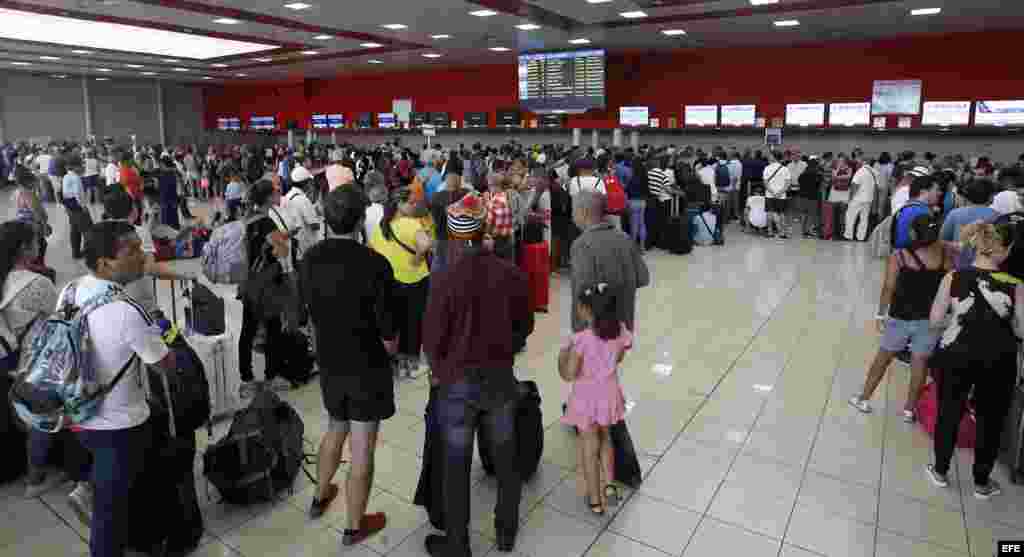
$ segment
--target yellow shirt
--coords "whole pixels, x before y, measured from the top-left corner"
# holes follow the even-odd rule
[[[430,272],[425,260],[421,258],[418,264],[414,263],[415,256],[393,240],[385,240],[382,227],[378,226],[370,240],[370,247],[385,257],[391,264],[396,280],[405,284],[416,284],[428,276]],[[401,216],[397,216],[391,222],[391,230],[400,241],[411,249],[416,250],[416,234],[420,231],[427,232],[420,220],[415,218]]]

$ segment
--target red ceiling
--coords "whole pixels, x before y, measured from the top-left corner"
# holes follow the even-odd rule
[[[774,48],[701,49],[663,53],[612,54],[607,67],[607,98],[609,110],[570,117],[571,127],[606,128],[615,127],[618,106],[651,106],[653,116],[679,116],[683,104],[757,103],[759,115],[769,118],[783,116],[786,103],[862,101],[870,98],[873,79],[922,79],[925,100],[958,100],[1024,98],[1024,84],[1014,57],[997,55],[1019,40],[1019,33],[988,32]],[[450,70],[371,74],[318,81],[314,87],[292,84],[207,88],[206,122],[212,128],[218,115],[276,115],[282,124],[294,119],[306,127],[312,113],[345,112],[351,121],[358,112],[390,112],[392,99],[413,98],[415,111],[445,111],[461,121],[463,111],[492,111],[517,105],[516,66],[508,64],[471,67]]]

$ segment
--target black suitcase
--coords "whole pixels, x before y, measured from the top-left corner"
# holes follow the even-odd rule
[[[693,249],[693,242],[690,233],[690,228],[689,223],[685,217],[685,211],[680,211],[680,201],[678,196],[672,196],[670,215],[666,221],[663,231],[663,242],[665,247],[669,252],[674,254],[683,255],[691,253]]]
[[[537,385],[534,381],[519,381],[520,397],[516,420],[516,433],[518,441],[518,456],[521,468],[521,476],[524,482],[529,480],[536,472],[543,453],[544,437],[544,428],[541,410],[541,399]],[[487,474],[493,475],[495,471],[492,456],[488,450],[490,443],[488,439],[489,433],[485,427],[480,427],[477,432],[478,450],[482,465]]]
[[[836,241],[843,241],[845,238],[845,229],[846,231],[845,220],[846,212],[848,205],[847,203],[832,203],[833,213],[833,234],[832,239]]]

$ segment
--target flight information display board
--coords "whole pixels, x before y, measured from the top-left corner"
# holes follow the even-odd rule
[[[993,126],[1024,125],[1024,100],[978,100],[975,106],[975,126]]]
[[[928,101],[923,103],[922,116],[921,124],[924,126],[965,126],[969,124],[970,120],[971,101]]]
[[[605,50],[597,50],[525,54],[519,56],[518,79],[520,106],[526,111],[539,112],[559,110],[566,111],[581,111],[605,107]]]
[[[236,131],[240,130],[241,126],[240,118],[234,117],[221,117],[217,119],[218,125],[218,129],[223,130],[227,130]]]
[[[328,114],[312,114],[312,127],[315,129],[324,129],[328,128]]]
[[[274,130],[276,127],[276,116],[250,116],[250,129],[255,130]]]

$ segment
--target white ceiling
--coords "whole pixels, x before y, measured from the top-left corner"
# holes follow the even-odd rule
[[[112,17],[147,25],[185,27],[192,33],[221,33],[237,38],[288,46],[267,63],[254,62],[259,53],[225,60],[229,68],[213,67],[215,61],[187,60],[166,63],[160,56],[98,50],[88,54],[74,54],[71,47],[52,45],[44,34],[33,41],[0,40],[0,68],[71,76],[142,77],[142,71],[156,72],[159,78],[182,81],[258,80],[320,78],[349,73],[472,64],[513,62],[518,51],[572,48],[568,40],[586,36],[594,46],[611,50],[651,50],[793,44],[837,40],[860,40],[913,34],[1024,28],[1024,2],[1000,0],[897,0],[834,8],[845,0],[781,0],[772,13],[750,15],[741,11],[751,7],[749,0],[616,0],[603,4],[590,4],[583,0],[535,0],[522,6],[525,13],[538,9],[569,23],[568,28],[546,26],[534,31],[520,31],[514,26],[528,21],[521,16],[504,13],[482,19],[468,14],[483,4],[515,5],[510,0],[370,0],[307,0],[314,7],[300,12],[282,7],[288,0],[0,0],[0,8],[68,11],[71,17]],[[678,21],[650,24],[638,19],[630,26],[617,26],[625,20],[618,13],[642,8],[651,18],[675,16]],[[910,16],[911,8],[943,7],[938,16]],[[799,19],[801,26],[778,29],[771,24],[778,19]],[[215,17],[236,16],[237,25],[213,24]],[[659,31],[674,28],[686,30],[684,37],[667,37]],[[392,23],[407,24],[407,30],[388,30],[381,26]],[[359,46],[368,40],[385,45],[377,49]],[[495,45],[512,49],[499,54],[487,50]],[[442,58],[424,59],[425,52],[440,52]],[[299,53],[301,48],[316,49],[315,57]],[[450,34],[450,40],[432,40],[434,34]],[[314,39],[318,33],[331,34],[330,40]],[[58,56],[61,60],[42,61],[39,56]],[[30,62],[31,66],[15,66],[12,62]],[[172,68],[188,68],[189,72],[175,72]],[[382,64],[368,64],[371,59],[381,60]],[[113,70],[100,74],[98,67]]]

